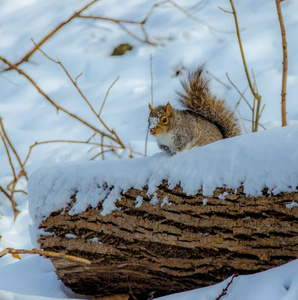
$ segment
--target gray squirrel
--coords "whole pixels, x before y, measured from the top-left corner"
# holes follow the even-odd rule
[[[223,139],[240,135],[241,131],[238,120],[232,111],[226,105],[224,101],[218,99],[210,93],[208,85],[209,81],[204,78],[204,67],[200,66],[195,72],[189,73],[187,81],[183,81],[182,86],[185,92],[178,92],[179,102],[187,109],[174,109],[168,101],[167,105],[154,107],[149,102],[149,107],[150,111],[148,120],[150,133],[156,137],[159,148],[171,155],[181,151],[190,149],[194,147],[201,146]]]

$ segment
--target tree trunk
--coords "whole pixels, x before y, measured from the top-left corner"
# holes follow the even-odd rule
[[[212,197],[204,197],[201,190],[195,196],[186,196],[180,187],[169,189],[165,181],[153,196],[147,196],[147,186],[142,190],[129,189],[116,204],[119,209],[105,216],[101,215],[101,204],[95,209],[88,209],[84,212],[73,216],[67,214],[75,200],[75,194],[66,211],[53,213],[39,226],[52,235],[41,235],[39,242],[42,249],[62,252],[91,260],[91,266],[60,258],[51,258],[59,278],[76,293],[91,295],[104,295],[122,293],[129,293],[136,299],[148,299],[149,295],[159,296],[209,285],[222,281],[232,274],[250,274],[278,266],[297,258],[298,252],[298,207],[287,208],[286,204],[298,201],[298,193],[281,194],[269,196],[266,190],[261,197],[246,197],[241,187],[236,191],[217,188]],[[144,197],[141,206],[139,200],[138,195]]]

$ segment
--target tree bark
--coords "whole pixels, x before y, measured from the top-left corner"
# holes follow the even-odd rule
[[[298,193],[269,195],[265,189],[261,197],[246,197],[241,187],[237,191],[217,188],[212,197],[205,197],[201,190],[194,196],[186,196],[179,186],[171,190],[165,181],[154,194],[159,201],[156,205],[150,204],[153,196],[147,196],[147,186],[142,190],[129,189],[116,204],[118,209],[105,216],[100,215],[102,208],[100,203],[97,209],[88,209],[82,213],[72,216],[67,213],[76,199],[74,194],[67,210],[55,212],[39,225],[47,234],[41,235],[39,242],[42,250],[57,251],[91,260],[92,265],[85,265],[61,258],[51,258],[59,278],[76,293],[91,295],[101,295],[129,293],[136,299],[148,299],[149,295],[159,296],[206,286],[219,282],[234,274],[250,274],[281,265],[297,258],[298,252],[298,207],[287,208],[286,204],[298,201]],[[137,196],[143,197],[142,205],[136,208]]]

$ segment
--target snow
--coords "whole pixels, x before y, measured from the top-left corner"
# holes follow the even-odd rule
[[[297,191],[298,181],[298,159],[297,152],[292,150],[298,148],[298,126],[289,126],[218,141],[214,143],[170,156],[165,153],[158,153],[150,157],[99,162],[74,162],[57,164],[53,166],[36,170],[30,177],[28,184],[30,216],[37,226],[54,211],[66,208],[72,195],[76,193],[76,200],[69,213],[72,215],[85,211],[89,205],[96,208],[99,202],[103,202],[103,209],[102,214],[106,215],[116,208],[115,204],[116,200],[121,198],[121,193],[131,188],[142,189],[143,186],[148,185],[148,195],[153,194],[161,183],[163,179],[167,179],[170,187],[174,187],[180,183],[185,193],[193,196],[202,187],[204,195],[211,196],[216,187],[225,187],[231,189],[236,189],[242,185],[246,194],[256,196],[261,195],[263,190],[266,186],[272,194]],[[153,206],[159,202],[154,194],[150,202]],[[223,199],[227,193],[223,193],[218,199]],[[264,149],[268,149],[266,156],[263,155]]]
[[[298,206],[298,203],[296,202],[291,202],[293,203],[286,204],[286,206],[288,209],[292,209],[293,207]]]
[[[235,4],[237,10],[245,54],[249,68],[253,68],[262,102],[266,105],[260,122],[269,130],[222,141],[170,157],[159,150],[155,138],[148,136],[148,158],[124,159],[129,156],[129,150],[117,152],[123,159],[119,160],[111,153],[106,153],[104,161],[88,162],[99,151],[85,145],[58,143],[34,147],[26,168],[29,174],[30,216],[28,196],[21,193],[14,195],[21,212],[14,223],[10,201],[0,192],[0,250],[9,247],[31,249],[36,246],[36,226],[53,210],[65,207],[70,194],[77,190],[79,199],[70,213],[82,212],[88,203],[95,208],[98,200],[103,202],[104,214],[112,211],[121,191],[130,187],[141,188],[145,182],[149,185],[149,193],[153,194],[161,179],[167,179],[173,186],[180,180],[184,190],[190,194],[202,186],[205,195],[210,195],[216,186],[236,188],[243,183],[246,194],[257,195],[266,185],[273,194],[283,191],[295,191],[297,184],[298,107],[296,101],[298,78],[297,1],[282,1],[282,7],[287,34],[289,63],[287,91],[288,128],[280,128],[280,101],[282,70],[282,52],[280,30],[274,1],[245,0]],[[116,78],[120,77],[111,90],[101,116],[117,133],[127,147],[130,143],[133,150],[143,153],[151,94],[150,53],[152,55],[154,106],[170,102],[175,107],[175,90],[179,89],[179,77],[174,76],[179,67],[185,76],[185,70],[191,69],[204,62],[209,73],[229,85],[226,72],[242,92],[248,84],[243,69],[232,16],[219,10],[218,6],[230,11],[229,0],[210,1],[206,0],[190,11],[200,22],[195,21],[170,4],[156,8],[145,26],[150,40],[159,44],[155,47],[138,42],[112,22],[75,19],[41,47],[47,54],[60,60],[74,78],[82,72],[77,84],[98,112],[107,90]],[[57,113],[26,80],[13,71],[0,74],[0,111],[6,130],[23,162],[31,145],[38,141],[60,139],[87,140],[93,132],[61,112]],[[33,46],[31,38],[36,42],[89,1],[82,0],[53,0],[48,2],[35,0],[1,0],[0,4],[1,36],[0,55],[15,63]],[[76,298],[57,279],[50,261],[37,256],[23,255],[21,261],[7,255],[0,259],[0,299],[21,299]],[[262,273],[235,278],[224,299],[282,299],[293,300],[298,298],[298,272],[297,261]],[[59,66],[46,59],[39,51],[32,56],[32,63],[23,64],[19,67],[29,74],[56,102],[99,128],[104,129],[90,111]],[[118,0],[96,2],[85,14],[134,20],[142,20],[155,2],[140,0],[130,1],[124,5]],[[216,299],[230,279],[216,285],[177,295],[171,295],[166,299]],[[238,102],[239,94],[212,78],[211,89],[232,107]],[[0,185],[4,187],[13,179],[4,146],[0,143]],[[121,57],[110,57],[113,48],[123,42],[132,44],[134,48]],[[243,119],[251,119],[251,112],[242,100],[238,108]],[[199,2],[177,0],[178,4],[188,9]],[[127,23],[127,28],[142,38],[141,29]],[[100,188],[105,180],[116,188],[107,196],[109,188]],[[26,190],[26,182],[23,178],[16,188]],[[286,205],[288,209],[296,209],[297,202]],[[250,132],[250,122],[244,121],[246,130]],[[246,91],[245,96],[251,101],[250,93]],[[142,205],[142,199],[138,199],[137,206]]]
[[[141,207],[143,201],[143,197],[139,196],[137,196],[136,199],[136,203],[135,207],[137,208]]]

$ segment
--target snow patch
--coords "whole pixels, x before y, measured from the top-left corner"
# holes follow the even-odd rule
[[[137,208],[141,207],[143,201],[143,197],[139,196],[136,197],[136,202],[137,202],[135,206]]]
[[[291,202],[293,203],[286,204],[286,208],[291,209],[296,206],[298,206],[298,203],[296,202]]]

